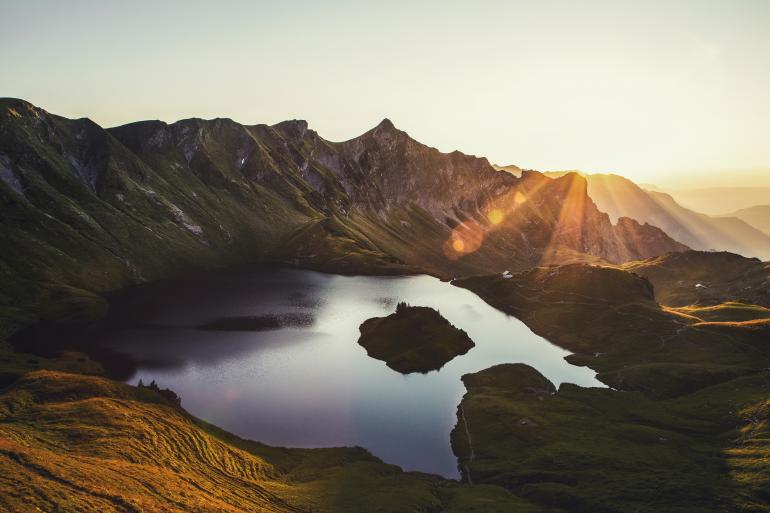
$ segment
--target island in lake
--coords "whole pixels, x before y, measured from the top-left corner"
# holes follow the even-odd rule
[[[358,343],[367,350],[367,354],[373,358],[385,361],[388,367],[403,374],[418,372],[426,373],[432,370],[437,370],[457,356],[465,354],[475,345],[465,331],[454,326],[436,310],[428,307],[411,306],[401,301],[397,306],[396,312],[386,317],[377,317],[366,320],[359,328],[361,333]]]

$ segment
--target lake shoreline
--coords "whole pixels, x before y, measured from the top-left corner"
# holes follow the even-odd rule
[[[489,306],[473,293],[429,276],[346,276],[282,267],[243,266],[131,288],[112,298],[111,314],[90,332],[91,355],[97,347],[123,366],[106,365],[110,377],[134,384],[140,379],[171,389],[180,395],[184,406],[194,415],[245,438],[285,447],[364,446],[380,458],[407,468],[458,478],[457,463],[449,444],[449,434],[454,425],[454,413],[464,393],[459,376],[502,362],[531,361],[542,347],[548,353],[546,371],[556,382],[560,372],[572,372],[587,384],[595,385],[591,371],[569,365],[563,358],[567,353],[532,333],[523,323]],[[460,329],[470,328],[473,340],[481,339],[480,346],[425,375],[404,377],[368,356],[358,344],[358,326],[366,319],[393,313],[399,300],[438,308]],[[228,400],[240,405],[240,411],[249,411],[249,405],[267,405],[277,424],[271,425],[233,414],[225,405]],[[273,323],[277,318],[302,319],[300,323]],[[271,395],[256,390],[257,385],[275,390]],[[302,396],[319,395],[306,405]],[[310,426],[310,438],[297,426]],[[237,383],[253,383],[245,388]]]

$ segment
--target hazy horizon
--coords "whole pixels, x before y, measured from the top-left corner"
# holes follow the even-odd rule
[[[568,2],[485,2],[448,8],[439,2],[376,4],[338,0],[324,3],[226,2],[217,6],[171,2],[156,6],[148,2],[117,3],[32,1],[22,4],[0,1],[6,19],[14,21],[0,35],[6,66],[0,78],[0,96],[20,97],[52,112],[69,117],[88,117],[107,127],[151,118],[170,122],[189,117],[228,117],[245,124],[274,123],[287,119],[306,119],[321,136],[336,141],[354,138],[387,117],[417,140],[446,152],[456,150],[488,158],[493,163],[542,170],[578,169],[590,173],[614,173],[661,187],[770,186],[770,66],[770,4],[761,1],[649,3],[594,1],[588,5]]]

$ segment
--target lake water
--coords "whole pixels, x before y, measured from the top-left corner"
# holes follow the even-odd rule
[[[239,269],[141,287],[121,295],[112,305],[117,327],[101,335],[100,343],[138,361],[138,369],[128,382],[155,380],[162,388],[171,388],[181,396],[183,405],[190,413],[240,436],[273,445],[298,447],[363,446],[385,461],[405,468],[457,477],[457,463],[449,445],[449,434],[455,423],[457,407],[465,391],[460,379],[463,374],[479,371],[496,364],[520,362],[531,364],[557,385],[565,381],[585,386],[601,386],[590,369],[572,366],[562,358],[568,353],[531,332],[522,322],[489,306],[473,293],[429,276],[393,277],[346,277],[292,269]],[[466,354],[455,358],[438,371],[404,376],[386,367],[384,362],[370,358],[358,343],[358,327],[366,318],[391,314],[399,301],[435,308],[454,325],[465,330],[477,345]],[[285,327],[270,331],[215,331],[198,329],[202,325],[226,317],[249,316],[284,313],[312,320],[301,327]]]

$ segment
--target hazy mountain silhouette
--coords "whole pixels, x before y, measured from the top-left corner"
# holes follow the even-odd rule
[[[725,215],[730,212],[759,205],[767,204],[770,193],[770,187],[737,186],[733,187],[682,188],[662,188],[673,196],[680,204],[688,208],[711,215]]]
[[[630,180],[621,176],[612,174],[584,174],[588,184],[589,195],[601,210],[608,213],[613,220],[624,216],[659,227],[672,237],[694,249],[707,250],[723,250],[764,259],[770,259],[770,236],[737,217],[713,217],[683,207],[670,195],[663,192],[645,190]],[[561,176],[560,172],[549,173],[550,176]]]
[[[770,205],[759,205],[757,206],[741,209],[725,215],[725,217],[735,217],[740,219],[754,227],[762,231],[766,234],[770,235]]]

